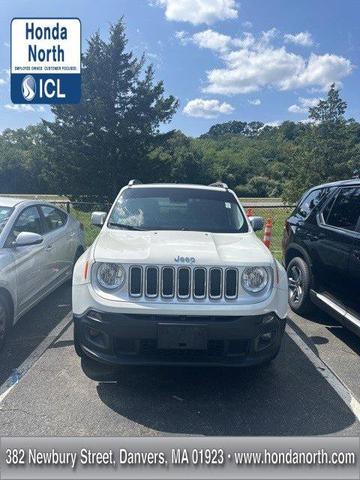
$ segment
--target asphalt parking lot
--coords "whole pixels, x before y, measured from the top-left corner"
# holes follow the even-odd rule
[[[93,436],[216,435],[331,435],[339,436],[360,435],[360,381],[360,339],[346,330],[325,314],[316,311],[308,320],[290,313],[285,340],[280,355],[270,367],[262,369],[136,368],[124,368],[122,377],[118,383],[98,384],[87,379],[83,374],[72,344],[71,304],[71,286],[65,284],[25,316],[15,327],[0,357],[0,436],[84,435]]]

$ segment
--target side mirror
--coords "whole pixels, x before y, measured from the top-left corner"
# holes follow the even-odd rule
[[[30,232],[23,232],[19,233],[14,243],[14,247],[19,247],[37,245],[41,244],[43,241],[43,237],[40,235],[36,233]]]
[[[254,231],[259,231],[263,230],[264,226],[264,218],[259,216],[252,216],[250,217],[249,218],[250,222]]]
[[[91,223],[96,226],[101,227],[104,225],[107,214],[106,212],[93,212],[91,215]]]

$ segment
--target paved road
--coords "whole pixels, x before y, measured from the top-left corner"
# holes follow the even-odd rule
[[[359,340],[328,317],[318,313],[311,320],[292,315],[281,353],[271,367],[263,370],[244,370],[165,368],[124,368],[122,379],[116,384],[97,384],[85,378],[72,346],[72,326],[68,319],[62,320],[70,311],[70,286],[64,286],[24,317],[13,331],[7,348],[0,355],[0,383],[4,382],[14,369],[20,366],[31,367],[19,382],[8,392],[0,391],[4,394],[0,407],[0,435],[105,435],[244,435],[360,435],[359,410],[356,398],[360,400],[359,374],[360,356]],[[42,356],[34,363],[40,351]],[[44,342],[48,347],[43,353]]]

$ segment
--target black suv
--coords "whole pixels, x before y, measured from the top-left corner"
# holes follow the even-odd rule
[[[354,332],[360,335],[360,178],[317,186],[306,192],[291,215],[286,221],[283,242],[284,263],[288,273],[289,287],[289,304],[296,313],[307,314],[313,303],[329,313]]]

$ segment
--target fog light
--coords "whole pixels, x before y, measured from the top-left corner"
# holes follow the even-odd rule
[[[257,351],[261,351],[265,349],[271,345],[275,336],[275,332],[267,332],[258,336],[255,341],[255,350]]]
[[[100,335],[100,332],[99,331],[92,328],[89,328],[88,332],[90,337],[91,337],[95,338]]]
[[[110,340],[108,335],[104,332],[88,326],[86,329],[86,337],[87,339],[91,344],[104,349],[104,348],[108,348],[110,344]]]

